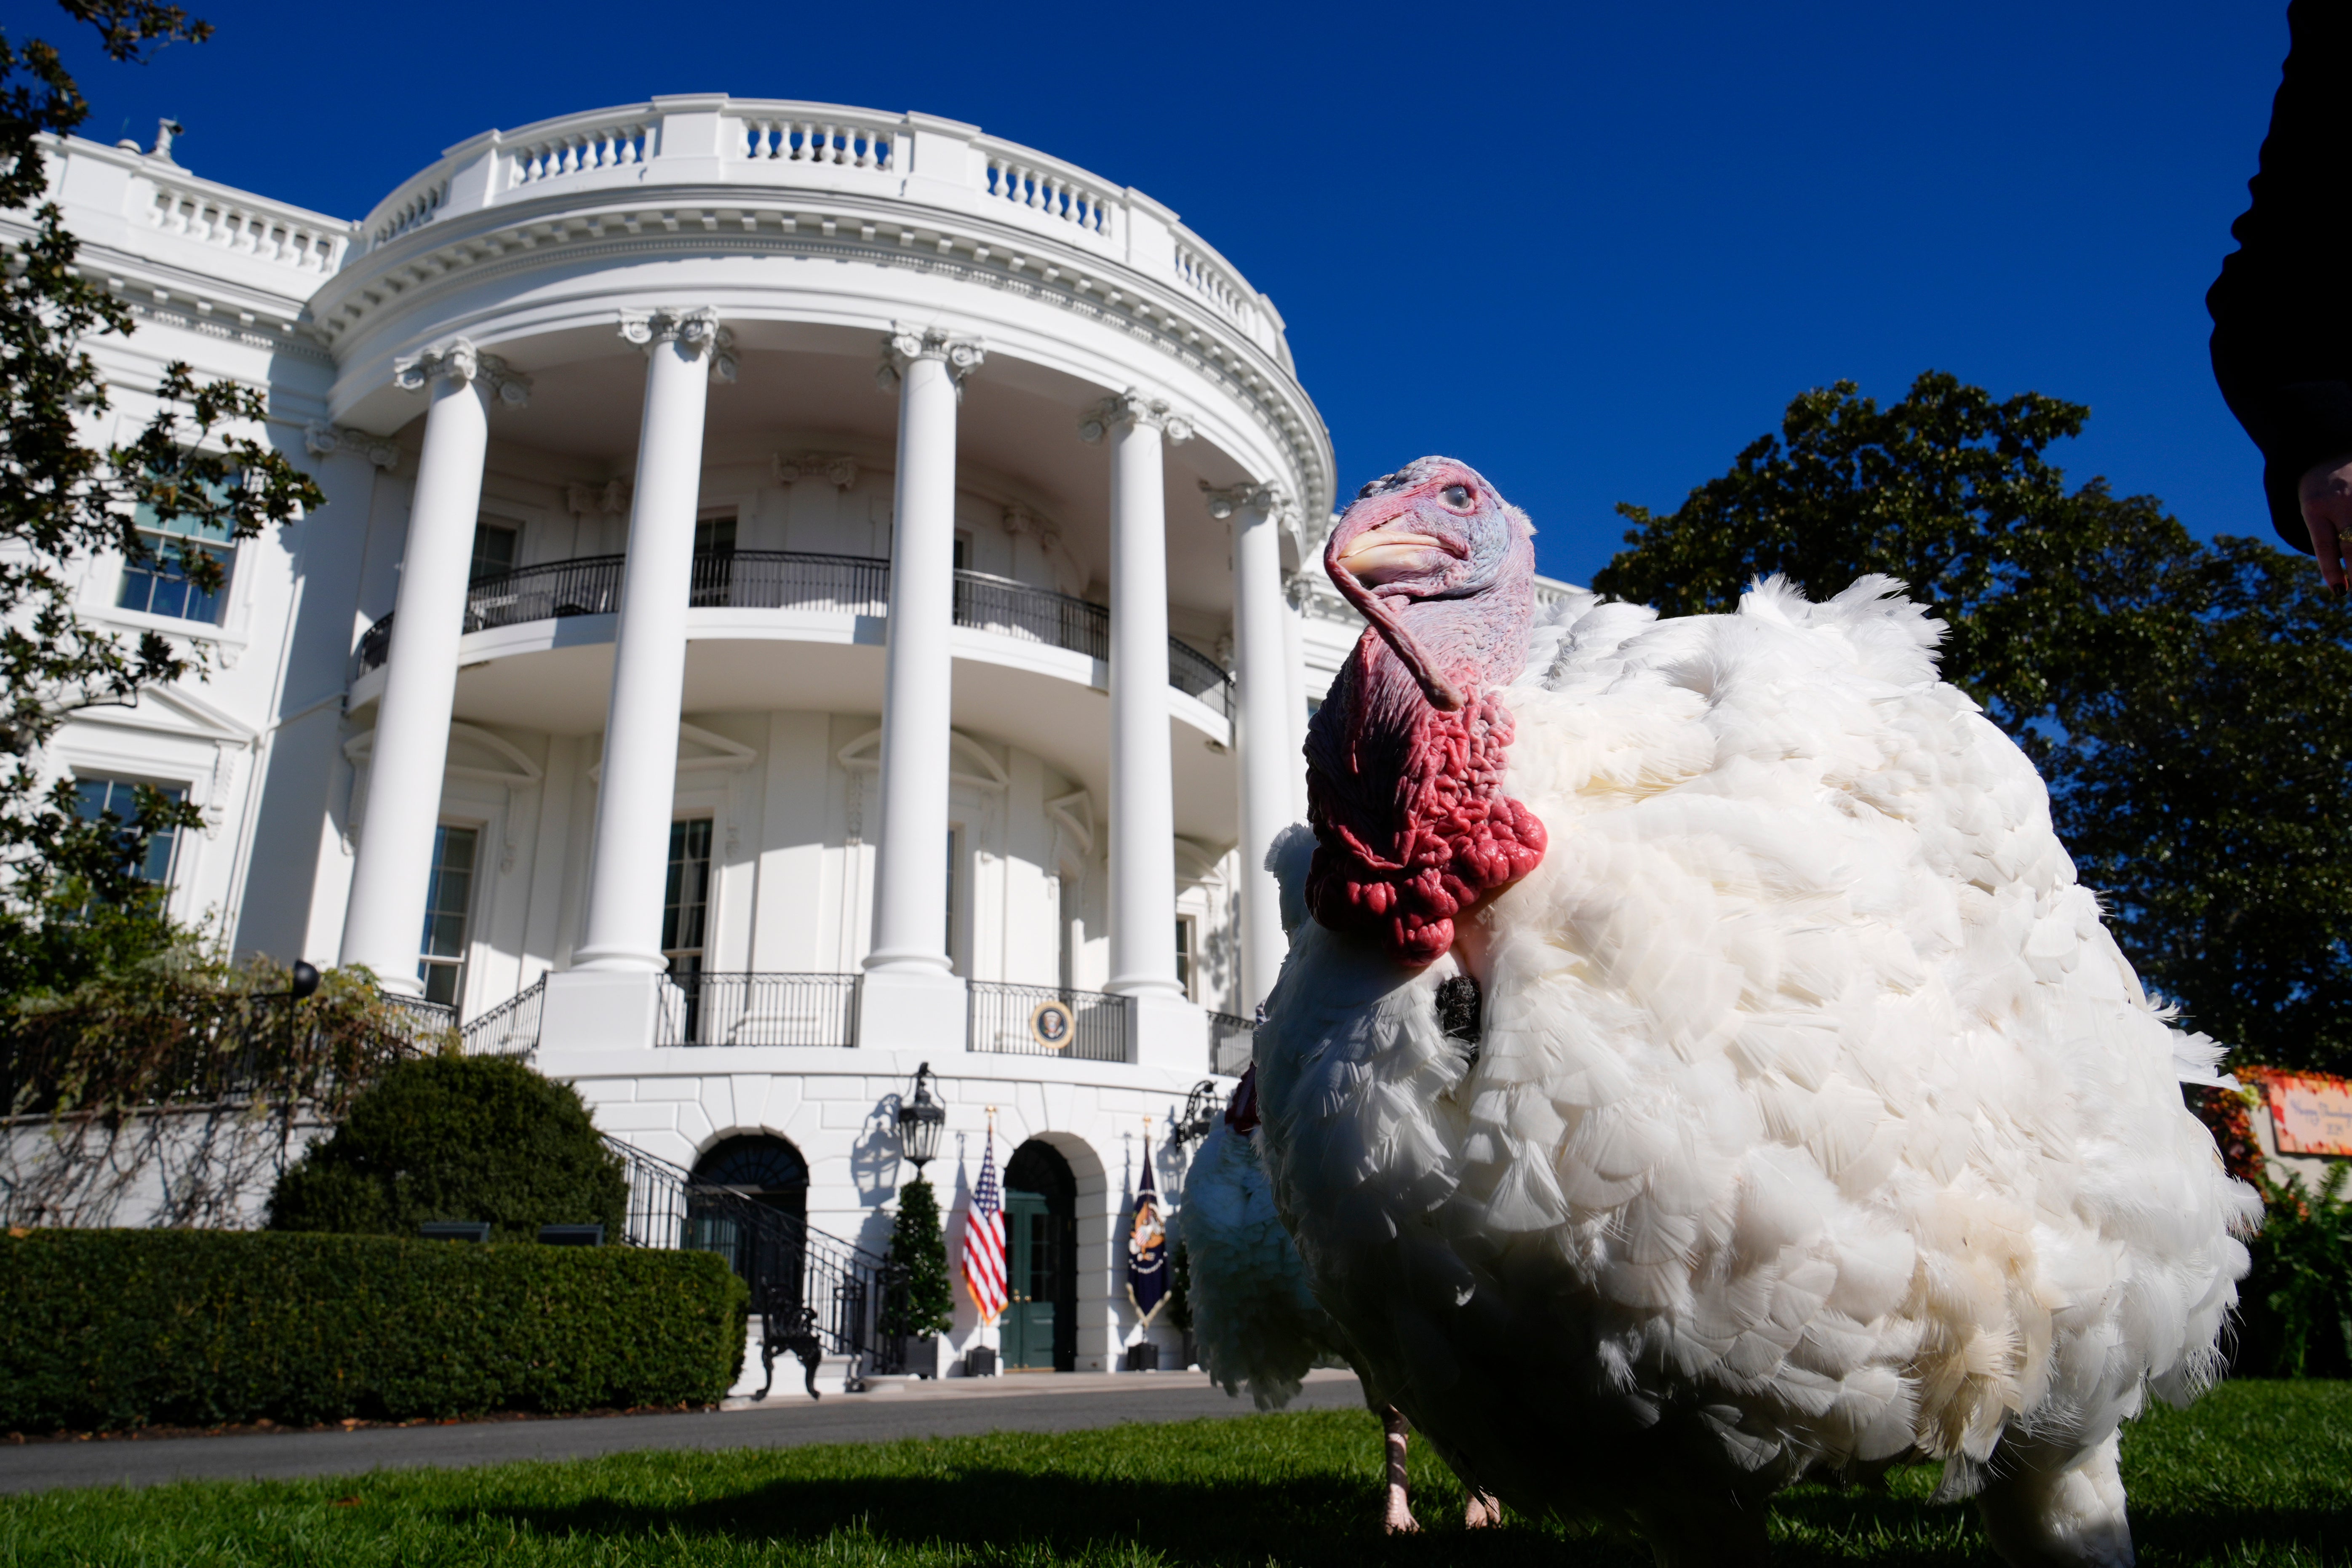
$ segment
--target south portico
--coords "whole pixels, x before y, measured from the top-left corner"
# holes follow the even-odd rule
[[[569,966],[547,977],[542,1037],[645,1047],[655,1042],[663,1004],[662,892],[677,752],[706,414],[713,383],[731,384],[739,363],[735,334],[713,306],[616,307],[614,337],[645,357],[644,388],[579,944]],[[965,382],[989,357],[982,335],[893,323],[880,336],[877,373],[897,391],[898,424],[878,776],[872,930],[856,1003],[859,1042],[943,1050],[967,1035],[968,994],[940,937],[945,868],[934,847],[948,834],[956,578],[956,420]],[[445,765],[492,413],[528,406],[534,382],[509,358],[461,336],[395,363],[397,385],[426,400],[415,492],[377,704],[367,824],[359,842],[342,953],[404,990],[416,988],[413,931],[424,921],[438,801],[434,781]],[[1207,1059],[1207,1019],[1177,977],[1174,791],[1171,761],[1164,446],[1191,438],[1192,423],[1165,399],[1130,389],[1101,397],[1071,425],[1066,439],[1103,445],[1110,454],[1108,859],[1111,973],[1101,989],[1129,1007],[1129,1060],[1191,1066]],[[1248,744],[1244,694],[1224,727],[1262,797],[1286,797],[1286,747]],[[1278,576],[1236,573],[1236,625],[1282,613]],[[1276,665],[1255,683],[1261,704],[1280,712],[1294,682]],[[1268,487],[1244,486],[1259,536],[1270,538]],[[1231,491],[1217,490],[1205,510],[1231,514]]]

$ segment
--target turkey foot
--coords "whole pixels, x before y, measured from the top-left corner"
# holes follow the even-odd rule
[[[1465,1483],[1467,1495],[1464,1523],[1465,1529],[1476,1529],[1500,1524],[1502,1517],[1501,1504],[1494,1496],[1474,1484]]]
[[[1410,1428],[1408,1419],[1391,1405],[1382,1411],[1386,1462],[1386,1499],[1383,1529],[1388,1534],[1419,1532],[1420,1527],[1411,1512],[1406,1459]]]

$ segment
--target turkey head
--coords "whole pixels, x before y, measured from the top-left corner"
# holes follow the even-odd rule
[[[1500,789],[1514,721],[1491,692],[1517,677],[1526,660],[1534,612],[1533,527],[1471,468],[1449,458],[1426,458],[1366,486],[1332,531],[1324,562],[1331,581],[1370,623],[1310,724],[1307,748],[1310,822],[1318,841],[1307,879],[1307,906],[1325,927],[1376,936],[1401,963],[1425,966],[1453,947],[1455,917],[1539,864],[1547,839],[1540,821]]]

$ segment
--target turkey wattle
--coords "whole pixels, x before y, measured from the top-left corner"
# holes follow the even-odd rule
[[[1600,1514],[1642,1533],[1666,1563],[1759,1559],[1769,1493],[1811,1471],[1860,1478],[1900,1461],[1941,1460],[1943,1499],[1975,1495],[1996,1549],[2013,1563],[2128,1563],[2116,1432],[2151,1391],[2180,1400],[2212,1378],[2259,1199],[2227,1175],[2178,1084],[2210,1076],[2219,1047],[2172,1030],[2123,960],[2051,826],[2045,790],[2023,754],[1934,669],[1939,626],[1879,578],[1815,605],[1777,581],[1758,584],[1734,614],[1673,620],[1581,595],[1536,616],[1530,526],[1468,467],[1432,458],[1368,487],[1330,535],[1326,569],[1371,624],[1310,729],[1311,867],[1298,829],[1269,863],[1318,917],[1297,931],[1257,1037],[1262,1157],[1316,1293],[1370,1378],[1455,1465],[1517,1508]],[[1439,988],[1468,974],[1484,1009],[1469,1046],[1444,1032]]]

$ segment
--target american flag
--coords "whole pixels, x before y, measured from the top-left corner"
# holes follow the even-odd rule
[[[1007,1305],[1005,1227],[993,1158],[992,1134],[985,1146],[983,1162],[965,1225],[961,1264],[966,1285],[983,1326],[993,1323]]]

